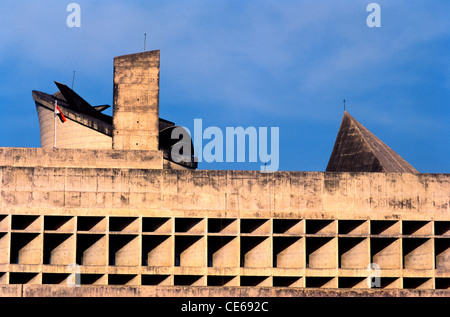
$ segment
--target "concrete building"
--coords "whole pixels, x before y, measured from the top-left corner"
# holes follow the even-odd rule
[[[59,91],[52,95],[33,90],[41,130],[41,148],[0,148],[0,295],[5,296],[429,296],[450,296],[450,174],[421,174],[346,112],[326,172],[279,172],[198,170],[194,157],[177,164],[169,151],[176,141],[169,136],[175,124],[159,117],[159,50],[114,58],[114,97],[112,117],[102,113],[106,105],[92,106],[65,85],[57,83]],[[55,103],[66,117],[66,123],[54,119]]]

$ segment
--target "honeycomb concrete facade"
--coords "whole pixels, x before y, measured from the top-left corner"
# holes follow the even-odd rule
[[[265,173],[246,171],[185,171],[163,170],[161,159],[150,160],[160,167],[140,168],[122,161],[117,167],[77,167],[59,158],[66,157],[66,149],[41,150],[25,149],[2,149],[2,161],[10,166],[1,166],[0,263],[0,283],[14,287],[20,284],[40,292],[71,292],[67,284],[71,275],[70,264],[78,263],[81,277],[81,288],[73,292],[91,291],[119,285],[130,287],[158,288],[159,294],[172,293],[176,287],[203,287],[203,292],[220,292],[220,287],[227,287],[224,294],[241,287],[261,287],[270,295],[276,288],[291,295],[311,289],[312,294],[319,289],[349,289],[370,292],[365,294],[382,295],[391,290],[428,290],[422,294],[447,294],[450,283],[450,229],[448,195],[450,180],[448,175],[421,174],[288,172]],[[367,268],[370,263],[379,264],[380,288],[368,288],[367,279],[374,273]],[[105,151],[72,150],[84,158],[91,153],[93,159]],[[29,166],[31,156],[37,166]],[[105,152],[104,157],[117,157]]]
[[[450,296],[450,174],[438,174],[371,172],[295,172],[223,171],[170,168],[156,142],[158,112],[154,107],[156,73],[154,67],[160,52],[138,53],[138,61],[115,72],[115,83],[126,79],[132,92],[139,83],[151,86],[147,101],[141,105],[132,99],[145,91],[136,87],[136,93],[116,90],[118,101],[122,96],[133,105],[120,109],[121,102],[117,102],[114,109],[124,121],[118,124],[114,112],[112,135],[113,140],[117,128],[119,140],[109,149],[69,148],[0,148],[0,296],[327,296]],[[153,119],[146,121],[136,149],[130,140],[138,127],[133,111],[150,113]],[[135,70],[147,56],[153,62],[142,64],[149,72]],[[133,71],[125,77],[126,69],[132,66]],[[97,130],[107,131],[108,126],[98,126]]]

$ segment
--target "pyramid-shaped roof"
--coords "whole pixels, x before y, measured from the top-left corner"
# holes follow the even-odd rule
[[[384,172],[407,173],[417,173],[419,172],[406,161],[350,115],[348,112],[344,111],[344,114],[338,134],[327,166],[326,171],[345,172]]]

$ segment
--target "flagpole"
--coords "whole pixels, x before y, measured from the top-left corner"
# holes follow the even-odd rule
[[[54,148],[56,148],[56,126],[57,122],[56,117],[57,105],[57,101],[55,100],[54,118]]]

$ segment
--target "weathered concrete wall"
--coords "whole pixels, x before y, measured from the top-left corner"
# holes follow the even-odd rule
[[[159,130],[159,80],[160,52],[158,50],[116,57],[114,59],[114,82],[113,121],[113,148],[123,150],[158,150]]]
[[[156,214],[161,210],[170,210],[174,216],[203,216],[278,217],[295,217],[365,219],[399,219],[406,216],[410,219],[449,219],[450,174],[442,174],[331,173],[307,172],[279,172],[271,174],[248,171],[195,171],[111,168],[116,165],[139,167],[154,166],[163,161],[155,152],[126,152],[137,157],[142,153],[147,160],[131,162],[111,151],[71,152],[82,157],[86,153],[86,165],[98,166],[98,168],[48,167],[43,166],[66,166],[77,165],[60,149],[47,152],[37,149],[12,150],[16,155],[11,158],[9,149],[0,149],[0,159],[11,162],[10,166],[1,167],[1,205],[5,208],[25,208],[30,211],[37,207],[56,208],[71,208],[73,213],[78,213],[75,208],[99,208],[98,213],[107,214],[125,209],[127,214]],[[35,152],[38,159],[34,160],[31,152]],[[100,168],[104,164],[110,168]]]
[[[0,148],[0,166],[21,167],[52,167],[56,168],[71,167],[96,168],[120,168],[155,169],[162,169],[163,163],[162,151],[127,151],[111,150],[73,149],[51,148],[46,149],[36,148]],[[55,171],[56,174],[62,171]]]
[[[285,297],[352,297],[390,297],[394,296],[399,297],[444,297],[448,296],[448,291],[444,290],[403,290],[399,289],[391,290],[357,290],[349,289],[341,290],[325,289],[283,288],[261,287],[256,288],[252,287],[194,287],[172,286],[147,286],[141,287],[105,286],[92,286],[76,287],[41,285],[23,285],[23,290],[21,285],[10,285],[6,286],[0,286],[0,293],[3,288],[5,293],[12,297],[112,297],[182,297],[270,297],[274,296]]]
[[[17,149],[1,148],[0,157],[0,285],[13,284],[4,294],[14,293],[21,284],[20,296],[50,296],[55,293],[64,296],[169,296],[188,296],[192,294],[230,296],[287,296],[348,294],[352,296],[408,296],[412,294],[431,296],[432,292],[416,293],[421,289],[435,289],[434,297],[448,292],[450,276],[449,174],[433,174],[284,172],[266,173],[247,171],[201,171],[163,170],[161,152],[141,151],[42,149]],[[71,289],[59,287],[67,282],[70,263],[79,263],[83,287]],[[382,288],[376,291],[367,287],[368,267],[371,262],[381,266]],[[63,221],[60,227],[52,225],[52,221]]]

